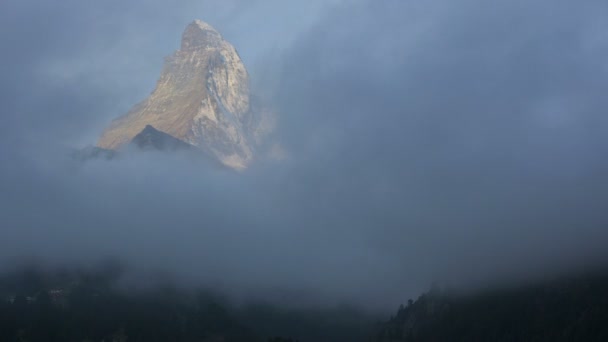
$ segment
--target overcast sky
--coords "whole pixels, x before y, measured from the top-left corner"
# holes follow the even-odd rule
[[[604,262],[608,234],[608,115],[608,5],[605,1],[523,0],[495,3],[479,0],[438,0],[282,1],[278,0],[132,1],[84,2],[80,1],[4,0],[0,5],[0,123],[0,262],[6,267],[33,257],[55,265],[87,263],[115,256],[144,271],[167,270],[187,283],[218,287],[237,296],[269,296],[284,290],[305,293],[324,302],[346,301],[375,308],[389,308],[416,296],[434,281],[472,285],[485,282],[528,279]],[[256,92],[266,94],[280,117],[274,138],[288,151],[284,161],[262,161],[240,174],[207,168],[180,156],[135,155],[111,163],[99,161],[77,166],[66,157],[69,149],[94,143],[103,126],[150,93],[161,70],[163,59],[178,48],[182,29],[196,17],[211,23],[236,47],[250,71]]]

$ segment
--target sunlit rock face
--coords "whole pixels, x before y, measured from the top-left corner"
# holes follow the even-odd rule
[[[149,97],[135,106],[125,115],[113,121],[100,138],[97,145],[102,148],[117,149],[128,143],[149,124],[156,129],[203,150],[225,165],[237,169],[246,168],[253,158],[254,151],[253,142],[257,138],[259,129],[258,119],[251,108],[248,72],[234,47],[224,39],[218,31],[199,19],[188,25],[182,37],[181,48],[165,60],[164,68],[155,89]]]

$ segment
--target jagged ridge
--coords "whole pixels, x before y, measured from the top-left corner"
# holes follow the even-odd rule
[[[109,128],[104,131],[97,144],[100,148],[117,149],[128,143],[148,125],[188,144],[195,146],[211,155],[227,166],[239,169],[245,168],[253,158],[254,145],[252,137],[256,135],[256,119],[250,105],[249,77],[246,69],[234,47],[223,38],[220,33],[207,23],[197,20],[187,26],[182,37],[181,48],[165,60],[164,68],[155,89],[149,97],[134,107],[125,115],[113,121]]]

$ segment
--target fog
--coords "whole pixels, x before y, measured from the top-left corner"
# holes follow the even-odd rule
[[[601,1],[513,1],[497,4],[478,0],[382,1],[145,1],[89,3],[67,0],[56,3],[8,0],[0,4],[1,77],[0,82],[0,264],[4,270],[29,260],[52,266],[86,266],[107,258],[121,259],[139,274],[162,272],[185,285],[212,287],[237,298],[259,298],[293,304],[300,302],[328,305],[343,302],[375,309],[391,308],[421,293],[434,281],[471,288],[484,284],[522,281],[603,264],[606,259],[608,185],[607,90],[608,82],[608,4]],[[117,160],[77,163],[69,158],[70,149],[92,144],[105,125],[151,92],[165,57],[177,49],[182,28],[196,17],[212,23],[235,45],[249,69],[255,89],[278,112],[279,124],[271,139],[286,151],[283,160],[261,159],[243,173],[208,167],[183,155],[127,154]]]

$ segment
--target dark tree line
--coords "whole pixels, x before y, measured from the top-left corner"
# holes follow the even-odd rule
[[[42,291],[35,297],[19,295],[10,301],[3,301],[0,305],[0,341],[174,341],[264,341],[242,325],[218,303],[211,299],[202,296],[191,301],[184,298],[178,298],[174,293],[159,293],[140,295],[127,295],[111,292],[105,293],[84,288],[76,287],[62,303],[54,303],[48,292]]]
[[[544,284],[513,289],[488,291],[480,294],[465,296],[450,295],[446,293],[432,292],[422,295],[419,299],[399,308],[398,313],[382,326],[377,341],[557,341],[608,341],[608,272],[602,274],[550,281]]]
[[[185,291],[169,287],[130,291],[115,285],[121,274],[120,267],[112,266],[89,272],[45,272],[35,269],[25,270],[12,274],[0,275],[0,341],[4,342],[103,341],[107,342],[158,341],[186,341],[228,342],[232,341],[263,342],[299,342],[303,341],[326,342],[346,342],[367,341],[372,334],[373,320],[355,310],[344,308],[333,310],[283,310],[270,305],[258,304],[237,308],[221,297],[205,291]]]

